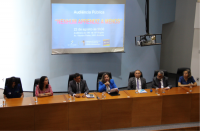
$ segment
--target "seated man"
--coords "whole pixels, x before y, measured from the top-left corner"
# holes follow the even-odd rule
[[[164,72],[163,71],[159,71],[157,75],[157,76],[154,77],[152,83],[152,88],[161,88],[168,89],[172,88],[171,84],[170,86],[168,82],[168,77],[166,77],[164,76]]]
[[[74,75],[74,80],[70,81],[69,84],[68,91],[70,95],[71,93],[71,95],[76,97],[79,98],[81,97],[80,94],[80,93],[84,93],[82,96],[82,97],[86,97],[86,94],[90,93],[89,92],[89,88],[88,90],[87,84],[85,80],[81,80],[81,75],[77,73]]]
[[[136,70],[134,74],[135,76],[136,77],[132,77],[129,79],[128,86],[128,90],[132,90],[130,89],[135,90],[138,89],[136,90],[146,89],[147,88],[146,83],[146,79],[142,78],[141,76],[142,74],[140,70]]]

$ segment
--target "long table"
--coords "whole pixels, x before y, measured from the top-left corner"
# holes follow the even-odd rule
[[[154,131],[199,131],[200,130],[200,126],[197,126],[193,127],[189,127],[175,128],[165,129],[155,130],[151,130]]]
[[[56,95],[42,98],[38,98],[37,104],[34,97],[19,98],[11,99],[6,99],[6,105],[0,107],[0,130],[101,130],[108,129],[125,128],[143,126],[157,125],[166,124],[181,123],[190,122],[195,122],[199,121],[199,102],[200,86],[194,87],[191,93],[188,87],[174,87],[164,93],[160,90],[155,95],[155,89],[150,93],[150,89],[146,89],[147,93],[140,94],[135,92],[134,90],[128,90],[120,91],[118,96],[111,96],[107,93],[105,99],[102,99],[102,94],[98,92],[93,92],[89,94],[94,94],[95,98],[75,98],[75,101],[69,101],[69,94],[63,95]],[[0,105],[2,104],[2,100],[0,100]]]

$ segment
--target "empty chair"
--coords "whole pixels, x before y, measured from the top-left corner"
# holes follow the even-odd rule
[[[184,67],[183,68],[179,68],[177,69],[176,80],[176,87],[178,87],[178,81],[180,76],[183,76],[183,72],[188,69],[189,71],[190,69],[191,68]]]
[[[99,83],[100,78],[101,79],[103,74],[105,73],[109,75],[110,79],[112,79],[112,75],[111,72],[98,72],[97,81],[97,87],[96,85],[97,89],[98,92]]]

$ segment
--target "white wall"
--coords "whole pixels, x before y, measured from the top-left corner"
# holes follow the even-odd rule
[[[160,68],[165,69],[172,73],[176,73],[178,68],[183,67],[190,67],[191,65],[192,48],[194,35],[194,23],[196,4],[196,0],[177,0],[176,7],[176,15],[175,22],[163,25],[163,44],[161,48],[161,59],[160,64],[161,62]]]
[[[193,77],[194,77],[198,84],[199,86],[199,82],[198,80],[197,82],[198,78],[200,78],[200,60],[199,60],[200,58],[199,58],[200,42],[199,38],[200,36],[200,29],[194,29],[194,36],[192,50],[191,65],[191,72]]]
[[[159,69],[160,59],[160,46],[140,47],[135,47],[134,37],[137,35],[141,35],[145,34],[145,0],[127,0],[126,12],[125,43],[125,53],[90,54],[57,55],[51,55],[51,8],[50,0],[8,0],[4,1],[0,1],[0,46],[1,44],[0,53],[1,60],[0,69],[0,87],[3,88],[2,78],[13,76],[21,77],[23,88],[26,91],[32,91],[34,79],[45,75],[49,77],[53,90],[54,91],[67,91],[67,83],[69,74],[75,73],[77,72],[82,73],[87,81],[90,90],[96,90],[96,83],[97,73],[100,71],[111,71],[115,81],[118,87],[123,87],[127,86],[129,72],[138,69],[142,70],[144,75],[148,82],[152,81],[153,71]],[[151,33],[162,33],[162,24],[165,23],[174,21],[175,15],[175,0],[151,0],[150,9],[150,23],[151,27],[150,29]]]
[[[0,55],[1,63],[0,65],[1,87],[3,83],[2,80],[4,77],[12,75],[14,72],[15,74],[15,64],[17,61],[13,55],[14,53],[15,55],[17,51],[15,50],[16,46],[15,44],[14,44],[17,39],[16,32],[16,28],[14,22],[14,21],[16,18],[14,13],[15,7],[15,3],[8,3],[11,1],[0,1],[0,39]],[[8,71],[5,71],[6,70]]]
[[[0,74],[1,78],[13,76],[21,77],[23,87],[25,91],[33,90],[33,85],[34,79],[41,76],[41,75],[45,75],[49,76],[50,72],[49,66],[50,60],[49,62],[51,51],[50,47],[51,43],[51,24],[50,20],[51,16],[50,11],[50,0],[7,0],[5,1],[0,1],[0,46],[1,44],[0,53],[1,60],[0,69]],[[1,81],[1,86],[3,85]]]
[[[199,29],[200,27],[200,0],[197,0],[196,7],[195,18],[195,22],[194,25],[195,23],[194,27],[195,29]]]
[[[191,63],[191,70],[192,74],[197,81],[200,77],[200,0],[198,3],[197,1],[196,8],[196,12],[194,26],[194,34],[193,43]],[[198,86],[200,84],[198,80],[197,82]]]

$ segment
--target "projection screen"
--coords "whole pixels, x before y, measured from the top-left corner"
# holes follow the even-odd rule
[[[85,53],[98,53],[119,52],[124,52],[125,27],[125,14],[126,0],[51,0],[52,16],[52,54],[62,54]]]

